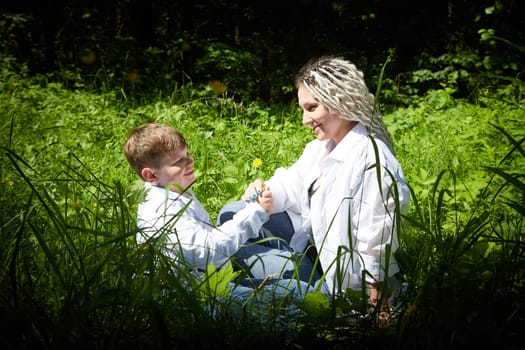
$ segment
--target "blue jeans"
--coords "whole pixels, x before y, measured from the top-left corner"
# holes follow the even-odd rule
[[[225,305],[227,314],[233,319],[242,318],[246,322],[258,323],[262,331],[272,330],[272,332],[289,332],[296,328],[304,312],[297,304],[304,301],[305,294],[313,292],[313,288],[304,282],[293,279],[274,279],[263,282],[265,283],[257,287],[249,286],[248,287],[242,284],[233,286],[231,291],[229,303]]]
[[[300,281],[315,283],[320,277],[319,272],[313,269],[313,261],[302,252],[295,252],[290,248],[289,243],[295,231],[291,221],[286,211],[270,215],[269,221],[264,224],[256,239],[251,239],[242,246],[233,257],[234,261],[243,267],[248,269],[253,278],[257,280],[266,278],[270,275],[281,278],[287,279],[299,277]],[[218,223],[219,225],[231,219],[235,213],[239,211],[245,207],[246,203],[241,201],[227,203],[220,211],[218,217]]]

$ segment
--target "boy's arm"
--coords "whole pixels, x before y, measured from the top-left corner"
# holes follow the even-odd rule
[[[204,269],[211,261],[217,266],[228,260],[248,239],[258,237],[258,232],[269,217],[273,209],[273,199],[270,191],[264,191],[257,201],[249,204],[229,221],[217,228],[209,224],[209,215],[196,198],[190,199],[169,194],[167,199],[165,190],[151,187],[146,199],[138,208],[138,226],[143,230],[137,235],[138,242],[144,242],[150,237],[166,234],[167,241],[163,252],[176,260],[183,259],[190,264]]]
[[[250,203],[242,210],[235,214],[233,218],[219,227],[215,227],[208,223],[200,221],[189,213],[182,215],[175,225],[175,232],[169,234],[172,249],[178,249],[178,243],[187,262],[200,268],[204,268],[212,261],[217,267],[227,261],[239,248],[243,244],[250,238],[256,238],[261,227],[268,219],[268,214],[258,203]]]

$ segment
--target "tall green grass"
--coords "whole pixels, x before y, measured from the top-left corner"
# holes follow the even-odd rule
[[[266,346],[437,349],[489,344],[496,348],[518,348],[523,345],[519,337],[525,318],[523,219],[524,209],[524,116],[522,96],[510,88],[481,96],[479,105],[454,100],[445,90],[431,92],[417,104],[385,116],[396,146],[396,151],[413,191],[411,210],[400,233],[401,250],[397,256],[402,268],[400,278],[406,287],[395,310],[397,317],[385,325],[378,323],[359,290],[331,300],[317,294],[310,295],[300,307],[309,313],[286,335],[274,327],[263,327],[249,318],[227,318],[228,313],[210,313],[210,308],[221,309],[224,283],[235,277],[226,270],[210,269],[203,280],[195,277],[186,266],[174,264],[161,253],[160,241],[138,246],[134,240],[136,207],[142,197],[142,185],[129,168],[120,148],[131,128],[151,120],[172,125],[182,131],[196,160],[197,181],[192,188],[213,217],[226,201],[238,198],[246,185],[256,177],[268,177],[276,167],[292,164],[312,135],[300,125],[300,114],[295,106],[244,105],[197,87],[183,87],[170,97],[136,106],[126,103],[113,93],[101,94],[67,90],[56,84],[3,71],[0,98],[0,190],[0,287],[0,344],[13,347],[176,348],[246,347],[254,342]],[[262,160],[262,167],[253,167],[256,157]],[[272,320],[282,322],[279,311]]]
[[[286,310],[262,311],[251,307],[249,298],[245,303],[228,299],[228,285],[235,277],[231,270],[209,267],[202,279],[180,260],[176,262],[163,254],[163,237],[152,239],[146,244],[137,245],[134,238],[136,233],[135,212],[130,211],[130,203],[137,204],[139,192],[129,192],[120,181],[109,185],[101,182],[83,166],[64,169],[68,179],[61,179],[55,191],[63,191],[64,203],[60,204],[39,179],[34,168],[10,150],[3,149],[9,163],[27,187],[27,199],[17,210],[17,214],[2,226],[2,268],[0,273],[3,289],[1,296],[4,332],[1,340],[6,345],[23,344],[30,347],[58,348],[82,346],[90,348],[149,347],[171,348],[181,346],[186,347],[197,341],[199,348],[225,341],[224,331],[232,344],[245,341],[244,336],[253,333],[252,337],[268,336],[265,341],[271,343],[282,330],[271,327]],[[83,197],[85,204],[67,202],[72,190],[83,191],[79,188],[89,188]],[[254,327],[261,324],[254,317],[263,317],[270,326],[265,331]],[[286,308],[287,302],[275,308]],[[257,298],[258,290],[254,290],[253,298]]]
[[[446,348],[472,345],[505,348],[519,347],[522,343],[518,331],[524,324],[524,284],[525,260],[523,240],[523,222],[525,190],[523,167],[524,138],[517,140],[501,128],[497,128],[513,147],[497,166],[485,168],[489,180],[469,211],[458,207],[453,186],[443,186],[447,175],[451,177],[450,181],[455,185],[457,180],[452,172],[441,172],[431,191],[432,196],[428,206],[422,206],[414,195],[414,211],[408,220],[413,229],[407,231],[402,238],[404,248],[399,257],[411,287],[405,296],[407,304],[401,323],[401,338],[406,338],[412,348]]]

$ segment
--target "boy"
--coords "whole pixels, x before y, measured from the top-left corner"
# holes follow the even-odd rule
[[[194,159],[188,151],[184,137],[174,128],[164,125],[151,123],[132,129],[123,148],[130,165],[144,181],[147,192],[145,201],[138,206],[138,224],[140,231],[136,238],[141,243],[165,233],[167,237],[163,252],[177,261],[182,261],[193,268],[204,270],[210,262],[219,267],[235,254],[242,264],[249,266],[253,278],[244,279],[238,284],[230,283],[230,298],[222,305],[208,305],[210,312],[215,315],[225,311],[229,316],[245,320],[248,314],[263,325],[272,323],[273,327],[280,326],[285,332],[293,321],[302,313],[292,301],[301,301],[303,296],[312,289],[304,282],[293,279],[274,279],[269,277],[280,275],[288,264],[293,266],[285,252],[277,249],[265,249],[261,254],[251,248],[258,245],[243,246],[248,250],[237,256],[239,250],[248,239],[257,239],[263,224],[268,221],[270,215],[273,211],[273,198],[268,188],[260,188],[232,218],[218,227],[212,227],[209,215],[188,187],[196,180],[193,168]],[[287,307],[280,308],[270,307],[278,301]]]
[[[191,266],[203,269],[212,261],[216,267],[222,265],[249,239],[258,237],[258,233],[262,226],[268,219],[273,210],[273,199],[269,189],[263,189],[240,211],[230,220],[218,227],[211,226],[209,214],[189,189],[195,178],[193,168],[194,160],[188,150],[184,137],[174,128],[160,124],[151,123],[134,128],[130,133],[124,147],[125,154],[131,167],[144,181],[147,194],[145,201],[138,206],[138,225],[141,230],[136,239],[141,243],[160,233],[166,232],[167,236],[165,252],[168,256],[180,261],[181,257]]]

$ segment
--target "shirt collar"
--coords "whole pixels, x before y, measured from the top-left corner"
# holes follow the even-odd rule
[[[146,191],[150,191],[148,192],[154,191],[157,195],[161,195],[166,196],[166,192],[167,194],[169,199],[172,200],[180,200],[187,201],[191,199],[193,199],[194,195],[192,191],[188,189],[182,195],[176,192],[170,191],[169,192],[166,188],[154,185],[148,182],[144,182]]]
[[[341,161],[346,158],[348,154],[360,141],[364,137],[368,137],[369,133],[366,127],[360,123],[357,123],[344,137],[336,146],[328,156],[328,157],[336,160]]]

